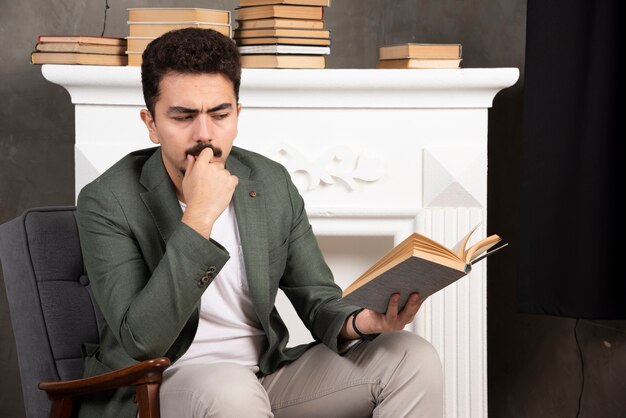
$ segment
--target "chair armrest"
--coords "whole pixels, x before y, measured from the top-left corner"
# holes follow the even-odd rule
[[[149,360],[121,369],[100,375],[81,379],[57,382],[42,382],[38,384],[39,389],[46,391],[50,399],[78,396],[91,393],[105,391],[121,387],[135,385],[150,383],[161,383],[163,371],[169,367],[171,363],[168,358],[164,357]]]

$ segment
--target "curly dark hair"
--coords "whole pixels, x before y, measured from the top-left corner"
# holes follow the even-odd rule
[[[168,32],[149,43],[143,53],[141,71],[143,92],[145,103],[153,118],[155,117],[154,108],[160,93],[159,86],[162,79],[168,72],[174,72],[186,74],[219,73],[228,78],[233,84],[235,96],[238,103],[241,74],[240,55],[237,46],[233,40],[212,29],[186,28]]]

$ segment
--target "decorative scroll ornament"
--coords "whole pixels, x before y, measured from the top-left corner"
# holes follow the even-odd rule
[[[337,184],[335,180],[340,180],[352,191],[360,189],[357,181],[374,182],[380,179],[385,173],[381,159],[366,156],[363,152],[359,153],[355,152],[347,146],[340,145],[325,151],[317,157],[313,159],[289,144],[279,143],[270,153],[287,168],[290,174],[301,173],[307,174],[309,181],[307,190],[313,190],[328,185],[333,185]]]

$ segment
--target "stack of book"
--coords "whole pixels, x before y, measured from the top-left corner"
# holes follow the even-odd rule
[[[387,46],[379,48],[379,60],[377,66],[380,69],[409,69],[432,68],[459,68],[461,59],[462,48],[460,44],[431,44],[409,43],[399,45]]]
[[[242,67],[247,68],[325,68],[326,62],[325,56],[330,54],[330,31],[326,30],[323,18],[324,14],[324,8],[330,6],[330,0],[240,0],[240,7],[236,8],[236,18],[238,26],[234,33],[241,56]]]
[[[79,64],[92,65],[123,66],[127,65],[127,58],[125,54],[126,46],[126,40],[122,38],[91,36],[66,36],[40,35],[35,48],[37,51],[31,53],[31,64]]]
[[[128,66],[140,66],[142,62],[142,53],[150,42],[168,31],[190,27],[213,29],[231,38],[232,32],[230,11],[198,8],[128,8],[128,15],[129,35],[127,38],[128,48],[126,52],[128,56]]]

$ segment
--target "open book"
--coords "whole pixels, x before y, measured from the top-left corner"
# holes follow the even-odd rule
[[[448,248],[437,242],[418,233],[414,233],[395,247],[344,290],[342,300],[347,303],[381,312],[386,312],[390,296],[395,293],[401,293],[399,308],[403,307],[411,293],[415,292],[419,293],[421,300],[454,282],[469,273],[472,265],[507,245],[507,243],[491,249],[502,240],[498,235],[488,236],[467,248],[471,236],[478,226],[476,226],[452,248]]]

